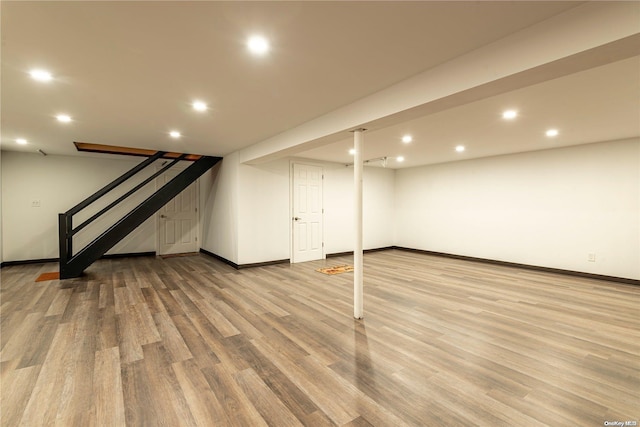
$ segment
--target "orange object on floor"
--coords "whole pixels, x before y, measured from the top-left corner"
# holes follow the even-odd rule
[[[49,273],[44,273],[39,276],[35,281],[37,282],[54,280],[58,280],[60,277],[60,273],[58,272],[47,272]]]
[[[316,271],[320,272],[324,274],[333,275],[347,272],[351,272],[354,271],[354,267],[349,265],[340,265],[342,266],[337,266],[317,269]]]

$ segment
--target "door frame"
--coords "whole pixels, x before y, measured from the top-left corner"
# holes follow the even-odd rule
[[[200,193],[199,189],[200,183],[200,178],[194,180],[195,188],[196,226],[196,252],[199,252],[201,247],[200,224],[200,217],[201,213],[200,204]],[[160,209],[154,215],[156,236],[155,240],[156,248],[156,256],[164,255],[160,253],[161,246],[160,241]],[[181,172],[187,169],[187,165],[178,164],[172,167],[167,171],[176,171]],[[154,180],[155,186],[155,191],[159,191],[159,180],[162,175],[160,175]],[[156,172],[164,166],[161,164],[156,166]]]
[[[288,218],[289,224],[289,235],[290,257],[290,264],[295,263],[294,256],[295,252],[294,247],[294,224],[293,220],[295,203],[294,202],[294,165],[301,165],[317,167],[321,169],[322,180],[321,203],[321,213],[322,229],[321,238],[322,240],[321,259],[326,259],[325,244],[325,228],[324,197],[324,187],[325,165],[311,161],[297,160],[293,159],[289,161],[289,179],[290,183],[289,188],[289,214]]]

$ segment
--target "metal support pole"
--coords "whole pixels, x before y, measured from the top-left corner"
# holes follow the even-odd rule
[[[355,152],[354,159],[354,228],[355,232],[354,259],[354,318],[359,319],[363,319],[363,211],[362,188],[363,181],[362,177],[363,171],[363,158],[362,154],[363,138],[362,133],[366,129],[356,129],[354,132],[354,148]]]

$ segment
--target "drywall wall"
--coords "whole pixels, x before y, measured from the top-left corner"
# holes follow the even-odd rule
[[[229,154],[201,179],[201,195],[200,199],[203,206],[201,220],[201,248],[213,253],[237,264],[238,260],[238,223],[239,165],[237,153]]]
[[[140,162],[140,158],[107,159],[87,157],[56,156],[7,151],[2,153],[1,161],[2,187],[2,215],[3,231],[2,236],[3,258],[4,262],[54,258],[58,258],[58,213],[66,211]],[[133,253],[155,251],[156,242],[155,221],[153,216],[112,249],[109,253]],[[155,182],[144,188],[140,194],[115,209],[74,237],[75,248],[92,240],[104,225],[113,222],[116,216],[131,209],[154,191]],[[74,217],[75,226],[119,194],[114,194],[95,207]],[[119,189],[124,192],[136,183],[132,183]]]
[[[288,161],[281,161],[256,167],[239,164],[237,152],[227,155],[201,182],[201,199],[204,203],[201,220],[202,227],[202,248],[239,265],[279,260],[289,258],[288,241]]]
[[[640,139],[631,139],[421,167],[397,170],[395,185],[395,203],[396,245],[411,248],[634,279],[640,278]],[[595,254],[595,261],[589,261],[589,254]]]
[[[398,170],[366,167],[364,171],[364,247],[368,249],[394,245],[419,249],[628,278],[640,279],[640,138]],[[235,152],[200,179],[201,247],[238,264],[248,264],[290,258],[290,169],[292,161],[309,162],[301,159],[285,159],[261,165],[241,165]],[[119,160],[81,157],[51,156],[3,151],[0,159],[2,196],[0,202],[2,261],[57,258],[57,214],[68,209],[139,162],[136,158]],[[350,251],[353,246],[353,170],[342,165],[321,162],[324,170],[324,239],[326,254]],[[150,219],[109,253],[127,253],[155,251],[155,219]],[[588,254],[595,254],[595,262],[588,261]],[[40,200],[40,207],[31,207],[35,200]],[[87,242],[91,235],[79,236]]]
[[[354,185],[353,168],[333,164],[325,167],[325,250],[327,254],[353,251],[354,245]],[[392,246],[394,242],[394,189],[395,175],[394,170],[377,167],[365,167],[363,171],[363,246],[364,250]]]
[[[286,259],[290,259],[289,240],[290,231],[289,176],[289,162],[286,158],[277,161],[259,165],[240,165],[239,175],[240,191],[238,196],[239,200],[239,231],[238,235],[239,249],[239,264],[247,264]]]
[[[353,250],[353,169],[335,163],[317,162],[301,159],[283,159],[259,165],[239,165],[237,153],[225,157],[219,170],[215,171],[207,181],[201,181],[202,200],[206,200],[202,219],[203,229],[202,247],[237,264],[241,265],[290,259],[291,229],[290,169],[293,162],[312,164],[322,166],[325,174],[323,196],[325,213],[324,218],[324,238],[326,254]],[[364,216],[364,245],[365,249],[393,246],[393,210],[394,170],[366,167],[364,174],[363,194]]]

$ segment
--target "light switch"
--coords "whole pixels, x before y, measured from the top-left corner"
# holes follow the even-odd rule
[[[30,206],[35,207],[40,207],[41,205],[41,201],[38,199],[33,199],[32,201],[32,205]]]

